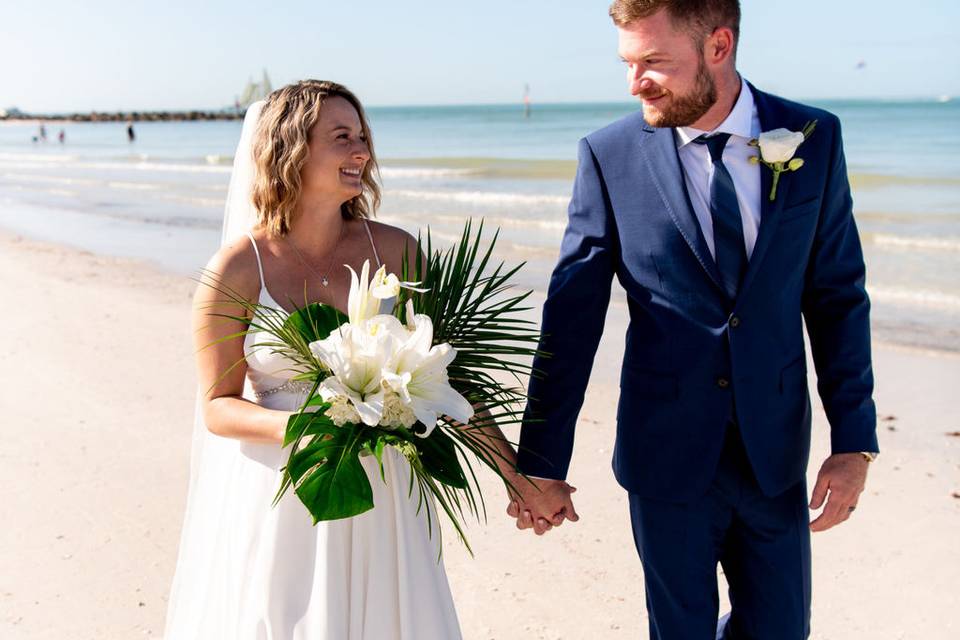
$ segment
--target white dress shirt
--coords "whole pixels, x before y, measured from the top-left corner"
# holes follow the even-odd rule
[[[747,145],[750,140],[758,137],[760,133],[760,124],[752,92],[745,80],[741,79],[741,90],[737,101],[726,119],[714,129],[708,132],[689,127],[674,128],[675,138],[687,188],[693,208],[711,254],[716,257],[710,202],[710,183],[713,173],[713,163],[706,145],[693,143],[694,139],[704,134],[731,133],[723,154],[723,162],[732,177],[742,218],[743,233],[747,258],[751,256],[755,245],[761,219],[761,180],[760,165],[750,164],[749,157],[757,155],[757,149]]]

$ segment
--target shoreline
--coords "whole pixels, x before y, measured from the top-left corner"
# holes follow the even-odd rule
[[[128,255],[115,250],[111,252],[109,246],[89,247],[90,243],[69,242],[43,235],[35,230],[11,228],[0,219],[0,244],[23,241],[107,259],[128,261],[143,268],[156,271],[159,276],[181,278],[188,282],[201,265],[195,270],[185,271],[178,263],[155,257]],[[917,340],[911,341],[906,337],[898,339],[889,337],[898,331],[877,321],[875,316],[872,340],[874,345],[922,355],[941,355],[947,357],[960,357],[960,349],[942,345],[933,345]],[[162,246],[189,246],[194,253],[206,244],[195,234],[189,237],[194,241],[186,244],[174,237],[157,236],[154,240]],[[530,257],[510,248],[509,244],[501,241],[496,255],[510,264],[518,264]],[[614,283],[612,291],[609,315],[615,313],[626,313],[626,302],[622,289]],[[532,299],[539,308],[545,296],[545,287],[533,287]],[[383,222],[399,225],[403,221],[388,218],[380,218]],[[208,233],[214,241],[219,239],[219,231],[213,230]],[[529,285],[521,285],[525,290]],[[210,254],[217,249],[213,247]]]
[[[162,121],[200,121],[223,120],[243,120],[246,111],[198,110],[188,111],[132,111],[75,113],[59,114],[28,114],[8,115],[0,118],[0,122],[13,122],[23,124],[39,124],[47,122],[123,122],[130,121],[139,122]]]

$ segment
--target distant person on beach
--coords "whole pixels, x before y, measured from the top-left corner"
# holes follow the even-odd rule
[[[58,134],[58,140],[60,144],[64,144],[65,142],[66,137],[65,130],[61,128]]]
[[[133,121],[128,121],[126,130],[127,132],[128,141],[132,143],[136,138]]]
[[[603,329],[614,276],[626,291],[630,320],[623,354],[613,470],[627,493],[635,545],[642,564],[651,639],[800,640],[810,637],[811,533],[829,530],[854,516],[872,460],[878,455],[868,299],[863,254],[854,218],[839,121],[834,114],[762,92],[739,75],[736,64],[741,12],[738,0],[616,0],[610,7],[630,91],[643,109],[580,139],[578,168],[565,232],[543,310],[541,351],[550,355],[534,359],[527,411],[520,438],[519,471],[539,478],[536,488],[522,484],[507,513],[539,534],[577,517],[566,482],[578,419]],[[822,463],[810,494],[805,480],[812,432],[804,323],[830,432],[831,454]],[[529,578],[561,578],[565,558],[559,554],[548,568],[529,566]],[[718,563],[725,574],[732,611],[719,622]]]
[[[42,122],[39,126],[39,136],[40,140],[46,142],[47,140],[47,133],[45,125]]]

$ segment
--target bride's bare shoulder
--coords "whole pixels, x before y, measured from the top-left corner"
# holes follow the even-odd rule
[[[367,220],[380,253],[390,267],[401,262],[405,250],[412,254],[417,248],[417,238],[401,228],[371,220]]]
[[[210,284],[222,284],[249,299],[255,299],[261,286],[257,257],[253,246],[248,236],[241,236],[220,248],[211,258],[204,269],[202,280]]]

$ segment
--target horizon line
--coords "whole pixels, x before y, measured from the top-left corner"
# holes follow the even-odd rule
[[[209,107],[147,109],[143,108],[70,110],[35,112],[26,111],[15,106],[0,107],[0,112],[16,111],[30,117],[62,116],[92,114],[157,114],[161,113],[182,114],[194,112],[201,113],[228,113],[234,111],[233,106]],[[928,94],[909,96],[870,96],[842,97],[838,96],[806,97],[789,97],[790,101],[813,102],[862,101],[895,103],[922,102],[942,103],[956,101],[956,96],[948,94]],[[371,102],[364,105],[364,109],[402,109],[435,108],[504,107],[524,108],[524,103],[520,101],[510,102],[467,102],[445,103],[396,103],[392,104]],[[624,99],[622,100],[566,100],[535,102],[530,103],[530,107],[543,106],[604,105],[638,105],[638,100]]]

